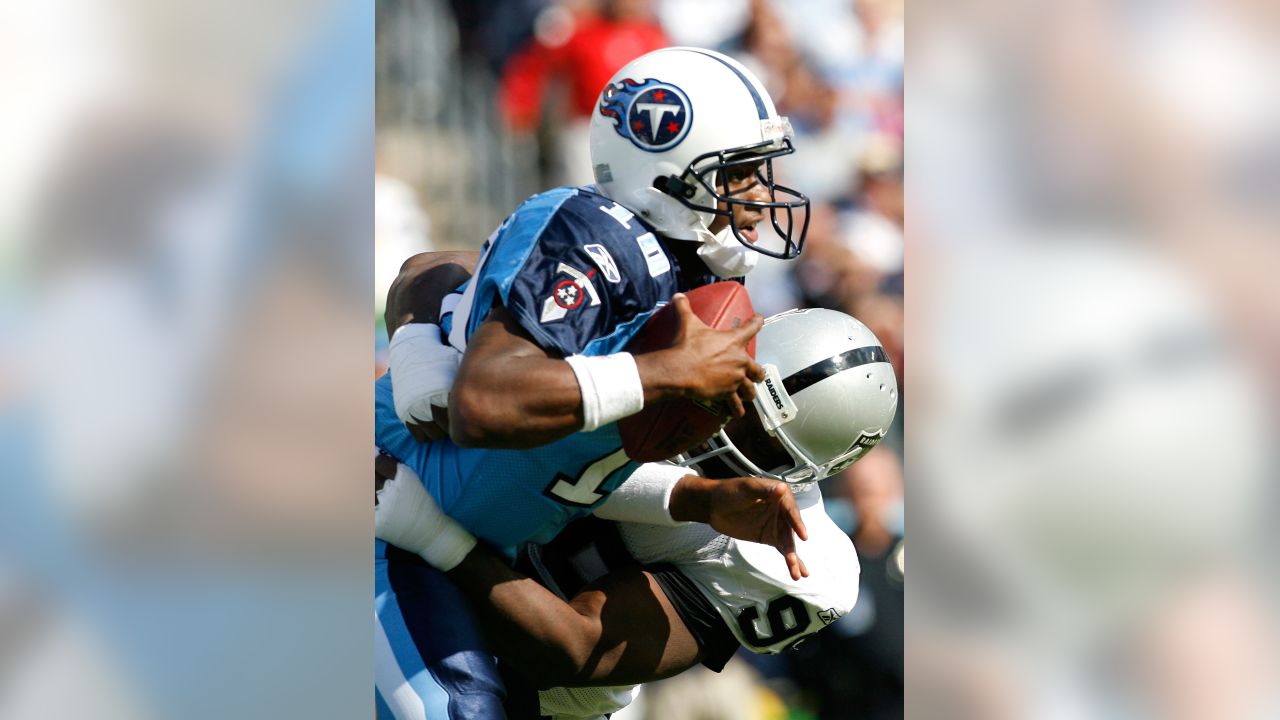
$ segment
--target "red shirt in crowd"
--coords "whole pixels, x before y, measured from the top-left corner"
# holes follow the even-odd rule
[[[541,113],[548,80],[553,76],[568,80],[571,102],[571,114],[575,117],[589,117],[605,85],[618,69],[639,56],[670,44],[660,25],[652,21],[615,21],[596,16],[579,17],[570,37],[561,45],[550,47],[536,40],[511,57],[504,69],[501,85],[500,105],[510,125],[515,129],[526,130],[536,127]]]

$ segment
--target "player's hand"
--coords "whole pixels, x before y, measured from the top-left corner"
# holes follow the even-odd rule
[[[391,456],[384,453],[379,453],[375,458],[375,507],[377,504],[377,492],[382,489],[386,481],[394,478],[397,468],[397,461]]]
[[[391,468],[381,454],[375,461],[375,477],[380,487],[375,493],[374,527],[375,537],[404,550],[417,554],[438,570],[448,572],[458,565],[476,545],[476,539],[464,528],[442,511],[424,486],[419,476],[411,468],[397,463],[390,478],[384,477]]]
[[[755,384],[764,380],[763,368],[746,352],[746,346],[763,325],[763,318],[757,315],[740,327],[730,330],[718,330],[708,326],[692,311],[688,298],[683,294],[676,294],[672,300],[678,316],[678,329],[675,342],[668,351],[672,354],[670,369],[676,374],[678,385],[684,388],[686,396],[709,401],[725,399],[731,407],[733,417],[741,417],[745,411],[745,406],[755,398]]]
[[[672,517],[678,519],[702,519],[719,532],[734,538],[774,546],[784,556],[793,579],[798,580],[810,574],[796,551],[796,537],[807,541],[807,531],[792,493],[784,482],[746,476],[719,481],[689,475],[677,484],[671,499]]]
[[[428,442],[449,436],[449,421],[447,408],[431,405],[432,418],[430,422],[415,419],[405,422],[406,427],[414,438],[420,442]]]

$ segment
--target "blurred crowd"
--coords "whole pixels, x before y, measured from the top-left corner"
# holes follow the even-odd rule
[[[774,164],[781,183],[801,190],[813,200],[803,256],[791,263],[764,258],[746,282],[757,310],[765,316],[798,306],[841,309],[866,323],[884,343],[902,386],[904,233],[903,114],[904,7],[902,0],[432,0],[389,0],[379,4],[378,173],[375,197],[379,317],[386,290],[405,256],[433,248],[476,248],[523,197],[555,186],[593,183],[588,148],[589,119],[605,82],[626,62],[653,49],[675,45],[706,47],[731,55],[755,71],[796,130],[796,153]],[[744,652],[722,675],[692,671],[683,678],[650,685],[642,700],[619,718],[893,718],[903,716],[903,523],[902,410],[894,430],[882,445],[846,472],[823,483],[830,513],[854,540],[862,566],[861,594],[856,611],[785,656],[767,657]],[[378,373],[385,367],[386,333],[378,327]],[[447,54],[419,38],[446,38]],[[427,21],[448,23],[446,29],[411,27]],[[472,187],[475,196],[455,197],[455,186]],[[469,82],[451,87],[450,76],[466,76]],[[456,117],[455,105],[469,108],[467,117]],[[693,695],[720,700],[694,702]]]

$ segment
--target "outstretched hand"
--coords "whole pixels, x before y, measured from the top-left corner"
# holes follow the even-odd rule
[[[726,480],[715,480],[712,486],[708,511],[708,524],[721,533],[735,538],[774,546],[785,557],[792,579],[798,580],[809,575],[807,568],[797,553],[795,537],[807,540],[807,531],[793,494],[784,482],[752,477],[740,477]]]

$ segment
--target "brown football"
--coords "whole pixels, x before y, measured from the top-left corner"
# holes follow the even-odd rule
[[[629,457],[644,462],[663,460],[696,447],[714,434],[730,419],[731,405],[723,401],[703,402],[685,398],[677,398],[652,403],[638,413],[618,421],[624,449]],[[703,286],[686,292],[692,311],[709,327],[724,330],[736,328],[749,321],[755,314],[747,290],[737,282],[725,281]],[[670,347],[674,342],[678,328],[678,318],[674,305],[668,304],[654,313],[629,344],[627,350],[635,355]],[[748,353],[754,358],[756,341],[753,337],[747,347]]]

